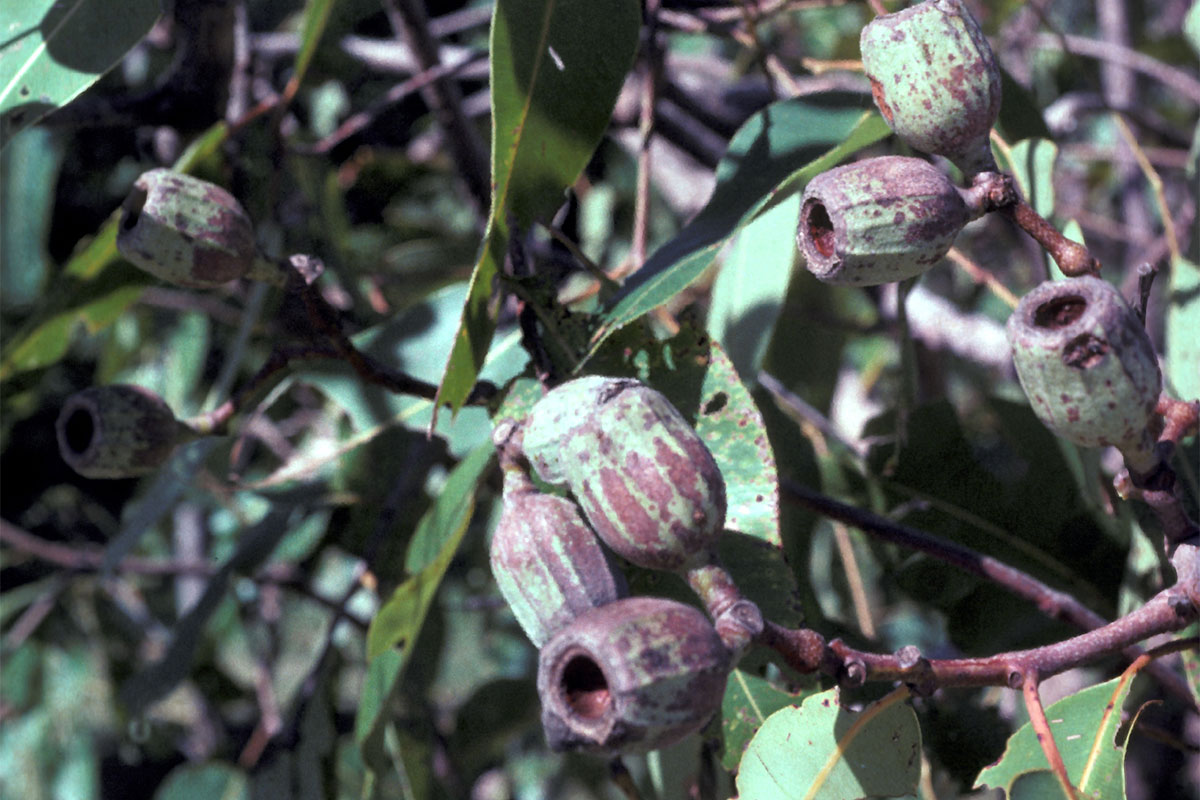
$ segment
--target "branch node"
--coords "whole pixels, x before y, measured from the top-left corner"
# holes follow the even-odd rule
[[[865,663],[860,659],[854,658],[844,663],[840,682],[842,685],[848,688],[856,688],[865,684],[867,675],[867,668]]]

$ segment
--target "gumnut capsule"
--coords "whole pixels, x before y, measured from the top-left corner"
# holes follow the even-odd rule
[[[590,377],[567,382],[548,393],[530,412],[524,435],[524,452],[543,480],[568,487],[593,530],[616,553],[634,564],[653,569],[680,570],[711,561],[725,520],[726,494],[723,478],[713,456],[679,411],[660,393],[632,379]]]
[[[1037,417],[1058,435],[1081,446],[1111,445],[1120,449],[1130,470],[1146,474],[1158,464],[1154,448],[1155,409],[1162,389],[1162,377],[1154,349],[1136,313],[1114,287],[1100,279],[1089,276],[1042,284],[1024,296],[1006,326],[1019,379]]]
[[[240,203],[225,189],[192,176],[160,168],[143,173],[137,180],[122,206],[122,215],[117,236],[117,245],[122,256],[141,269],[167,282],[190,288],[212,288],[246,276],[279,281],[278,277],[258,257],[252,222]]]
[[[703,727],[720,708],[731,663],[730,656],[707,617],[696,608],[663,598],[638,597],[620,600],[581,615],[552,638],[540,651],[537,685],[542,705],[542,725],[552,750],[583,750],[606,753],[647,751],[666,746]]]
[[[997,118],[1001,100],[1001,76],[990,47],[977,22],[959,0],[930,0],[898,12],[877,17],[861,31],[860,48],[865,72],[871,83],[874,99],[889,126],[905,143],[918,150],[947,157],[969,176],[996,169],[989,142],[990,131]]]
[[[500,520],[491,540],[490,559],[493,574],[499,588],[521,627],[534,645],[540,647],[555,633],[585,611],[615,601],[627,593],[624,578],[612,565],[595,535],[583,520],[575,504],[565,498],[539,492],[523,469],[501,449],[501,463],[504,469],[503,507]],[[512,427],[506,422],[496,428],[498,440],[506,439]]]
[[[810,272],[824,282],[841,285],[866,286],[902,280],[922,273],[943,258],[966,223],[976,214],[968,203],[969,192],[959,190],[939,169],[921,159],[886,155],[842,166],[819,174],[809,182],[803,195],[797,241]]]
[[[192,436],[191,431],[178,421],[165,401],[156,394],[138,386],[126,385],[110,385],[89,388],[68,397],[55,424],[60,456],[77,472],[87,478],[128,478],[153,472],[165,462],[176,446]]]

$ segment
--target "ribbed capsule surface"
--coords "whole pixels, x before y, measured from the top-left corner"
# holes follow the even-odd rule
[[[1150,429],[1162,388],[1162,376],[1153,347],[1136,313],[1113,286],[1100,279],[1089,276],[1042,284],[1024,296],[1006,325],[1020,382],[1037,416],[1058,435],[1082,446],[1112,445],[1120,448],[1133,469],[1146,470],[1155,463],[1152,451],[1154,439]]]
[[[708,618],[696,608],[666,599],[639,597],[624,599],[583,614],[557,634],[542,648],[539,659],[538,690],[542,705],[542,720],[548,743],[553,749],[604,752],[640,752],[664,747],[701,728],[720,709],[731,659]]]
[[[960,190],[934,166],[918,158],[885,155],[824,171],[809,182],[803,195],[797,241],[810,272],[824,282],[842,285],[865,286],[897,281],[920,274],[943,258],[959,232],[972,216]]]
[[[725,485],[719,469],[710,452],[683,416],[662,394],[632,379],[588,378],[566,383],[547,394],[529,414],[524,437],[524,452],[544,480],[565,485],[575,497],[590,526],[613,551],[637,565],[655,569],[677,570],[710,560],[724,524],[726,505]],[[578,410],[559,413],[561,408]]]
[[[490,544],[490,563],[497,585],[526,635],[538,647],[583,612],[614,601],[626,594],[625,578],[610,564],[599,542],[571,500],[539,492],[527,476],[510,467],[505,473],[502,515]]]
[[[590,425],[596,408],[624,389],[639,385],[636,380],[596,376],[584,376],[565,383],[546,394],[534,407],[523,433],[523,452],[541,479],[551,484],[562,485],[567,483],[567,454],[573,438]]]
[[[257,255],[252,222],[240,203],[223,188],[195,177],[165,169],[155,169],[141,175],[123,204],[117,244],[122,255],[137,267],[167,282],[190,288],[211,288],[248,275],[255,266]]]
[[[128,478],[153,472],[163,464],[188,432],[176,419],[171,409],[160,396],[139,386],[117,384],[89,388],[70,396],[61,409],[56,424],[57,441],[62,459],[78,473],[89,478]]]
[[[864,69],[871,82],[875,102],[893,131],[912,148],[951,159],[969,176],[982,171],[996,171],[988,136],[997,118],[1001,99],[1001,76],[990,47],[975,19],[959,0],[929,0],[898,12],[876,17],[863,30],[859,39]]]

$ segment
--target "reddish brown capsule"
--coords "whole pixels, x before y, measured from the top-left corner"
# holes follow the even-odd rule
[[[627,592],[623,576],[611,565],[599,542],[571,500],[539,492],[527,476],[517,468],[506,466],[502,516],[492,537],[490,549],[491,568],[498,586],[524,631],[535,646],[539,646],[584,611],[615,601]]]
[[[886,155],[827,170],[810,181],[804,192],[797,240],[809,271],[824,282],[843,285],[865,286],[897,281],[921,274],[946,256],[957,235],[974,214],[965,197],[941,171],[921,159]]]
[[[604,752],[641,752],[664,747],[703,727],[720,708],[730,667],[731,657],[708,618],[696,608],[666,599],[639,597],[621,600],[583,614],[547,642],[539,657],[538,690],[543,705],[542,720],[548,742],[553,749]]]
[[[726,507],[725,485],[716,462],[696,432],[662,394],[632,379],[589,377],[566,383],[547,394],[532,410],[524,434],[524,452],[543,480],[566,486],[575,497],[590,525],[613,551],[637,565],[655,569],[680,570],[711,561],[724,523]]]

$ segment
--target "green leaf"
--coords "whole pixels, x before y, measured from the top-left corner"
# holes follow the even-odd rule
[[[185,764],[173,770],[163,782],[154,796],[154,800],[194,800],[199,797],[208,800],[246,800],[250,797],[246,776],[242,771],[230,765],[217,762],[211,762],[206,764],[196,765]]]
[[[805,697],[807,693],[795,694],[784,691],[762,678],[740,669],[731,671],[722,705],[722,724],[725,748],[721,764],[729,771],[736,770],[746,748],[753,736],[771,715],[780,709],[796,705]]]
[[[1053,215],[1055,198],[1053,178],[1054,167],[1059,149],[1054,142],[1044,139],[1026,139],[1011,146],[1011,167],[1020,191],[1027,201],[1038,213],[1047,218]]]
[[[854,714],[841,705],[837,688],[807,697],[800,707],[783,708],[770,716],[751,741],[740,764],[736,784],[742,800],[855,800],[866,797],[894,797],[915,793],[921,767],[921,733],[915,713],[897,692]]]
[[[300,48],[293,66],[293,73],[289,81],[289,85],[298,85],[302,80],[309,67],[316,52],[322,36],[326,29],[335,0],[308,0],[305,7],[301,33]]]
[[[4,232],[0,239],[0,300],[5,310],[28,305],[37,299],[44,290],[51,266],[47,245],[63,148],[61,141],[45,129],[33,128],[14,138],[11,146],[0,154],[0,229]]]
[[[420,521],[406,560],[406,566],[415,567],[413,576],[396,589],[372,621],[367,638],[367,658],[372,661],[386,651],[398,647],[406,654],[414,641],[443,576],[466,530],[474,505],[474,489],[491,459],[492,449],[489,444],[478,448],[455,468],[433,507]]]
[[[7,144],[13,133],[70,102],[119,62],[122,57],[148,33],[160,15],[160,3],[155,0],[21,0],[5,4],[3,41],[0,45],[0,143]]]
[[[470,393],[491,341],[496,322],[489,307],[494,282],[508,250],[511,220],[523,231],[562,204],[564,190],[573,183],[599,142],[636,49],[641,18],[640,5],[632,0],[598,3],[581,0],[497,0],[491,32],[492,162],[493,199],[488,226],[439,391],[439,403],[449,403],[456,411]]]
[[[795,241],[800,205],[800,195],[794,195],[758,217],[737,235],[713,287],[707,325],[709,333],[721,343],[738,372],[748,383],[754,383],[775,328],[775,322],[785,301],[793,264],[798,252]]]
[[[6,380],[17,373],[48,366],[62,359],[69,348],[75,330],[81,326],[90,334],[94,334],[111,324],[131,305],[139,298],[144,288],[141,284],[121,287],[72,309],[58,313],[38,325],[6,351],[0,363],[0,381]]]
[[[405,561],[410,571],[419,570],[396,589],[371,622],[367,637],[368,674],[361,697],[355,725],[356,741],[365,749],[379,749],[389,716],[390,701],[399,687],[415,643],[446,571],[462,540],[474,509],[475,489],[491,460],[493,450],[490,443],[477,448],[453,470],[436,502],[419,523]]]
[[[1200,265],[1180,257],[1172,265],[1166,323],[1165,379],[1168,388],[1175,397],[1190,401],[1200,398],[1200,342]]]
[[[1200,56],[1200,3],[1193,3],[1185,18],[1183,25],[1183,33],[1188,42],[1196,53]]]
[[[1086,688],[1055,703],[1045,710],[1047,719],[1071,781],[1086,797],[1096,800],[1116,800],[1124,798],[1124,762],[1128,730],[1118,739],[1118,730],[1121,726],[1121,712],[1131,688],[1134,676],[1128,673],[1101,684]],[[980,772],[974,788],[990,787],[1003,789],[1014,799],[1018,781],[1029,775],[1044,772],[1050,776],[1051,782],[1045,785],[1045,778],[1037,778],[1026,784],[1020,796],[1027,798],[1062,796],[1062,790],[1050,774],[1045,755],[1031,723],[1027,723],[1010,737],[1004,756],[999,761]],[[1052,785],[1051,794],[1035,795],[1030,793],[1035,786]]]
[[[878,113],[863,113],[857,108],[826,108],[798,98],[774,103],[750,118],[734,136],[717,170],[717,185],[707,205],[683,230],[653,254],[620,290],[592,342],[592,351],[613,332],[675,296],[700,276],[729,238],[765,209],[802,190],[809,179],[891,133]]]

